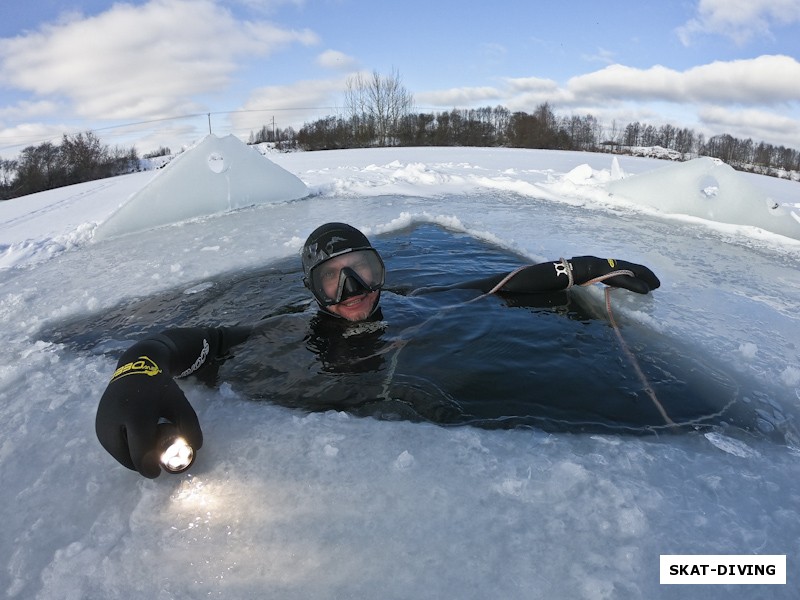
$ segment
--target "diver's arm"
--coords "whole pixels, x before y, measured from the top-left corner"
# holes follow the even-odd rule
[[[232,346],[244,341],[250,334],[249,327],[199,328],[170,329],[141,340],[124,352],[98,406],[95,425],[96,433],[101,445],[121,464],[149,478],[157,477],[161,472],[156,451],[158,422],[163,419],[172,422],[195,450],[202,446],[203,438],[197,415],[173,377],[189,376],[210,360],[224,356]]]
[[[453,289],[475,289],[487,293],[493,291],[497,293],[533,293],[552,292],[566,289],[574,285],[582,285],[598,277],[605,276],[617,271],[629,271],[633,275],[617,275],[603,281],[607,285],[624,288],[635,292],[644,294],[660,286],[660,282],[653,272],[645,266],[630,262],[612,259],[603,259],[591,256],[579,256],[571,259],[536,264],[523,267],[515,272],[502,274],[446,286],[416,290],[414,294]],[[500,289],[494,289],[501,284]]]
[[[138,343],[147,343],[160,342],[169,348],[169,361],[163,365],[171,376],[178,377],[185,377],[192,374],[211,361],[224,357],[232,347],[245,341],[254,329],[248,326],[237,326],[233,327],[206,328],[202,327],[168,329],[153,337]]]

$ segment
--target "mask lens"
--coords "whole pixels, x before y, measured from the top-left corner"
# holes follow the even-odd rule
[[[312,293],[321,304],[326,306],[335,304],[341,301],[347,281],[350,280],[351,287],[355,283],[366,292],[374,291],[381,288],[384,282],[385,270],[382,260],[376,251],[372,249],[363,249],[349,252],[329,259],[312,268],[309,274]]]

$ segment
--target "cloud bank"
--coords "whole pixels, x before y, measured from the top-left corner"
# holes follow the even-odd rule
[[[703,35],[721,35],[729,38],[742,46],[755,36],[766,36],[771,37],[773,28],[800,22],[800,4],[795,0],[699,0],[697,15],[675,31],[684,45],[691,45],[696,38]]]
[[[276,6],[291,4],[302,5],[302,0],[239,0],[236,4],[216,0],[151,0],[139,5],[119,3],[96,15],[67,14],[55,22],[12,38],[0,39],[0,83],[13,93],[5,106],[0,106],[0,134],[8,144],[22,139],[32,144],[76,129],[69,123],[92,124],[166,119],[216,110],[232,111],[229,121],[235,134],[244,135],[275,117],[281,127],[294,126],[338,112],[348,75],[370,67],[366,60],[331,47],[314,49],[325,42],[311,29],[282,27],[261,18],[245,19],[231,10],[238,5],[253,8],[259,17],[273,13]],[[410,89],[421,111],[503,105],[514,111],[531,111],[546,101],[559,112],[591,113],[606,123],[640,120],[664,122],[795,146],[800,138],[800,61],[789,54],[768,54],[736,60],[711,62],[680,70],[662,65],[636,67],[612,62],[615,53],[599,48],[599,55],[583,56],[587,71],[562,81],[536,76],[535,69],[516,77],[497,75],[473,85],[424,90]],[[754,35],[767,36],[776,28],[800,22],[799,0],[699,0],[694,17],[674,33],[687,45],[702,35],[722,35],[742,43]],[[277,70],[271,59],[279,52],[300,68],[313,67],[294,80],[272,81],[273,85],[262,86]],[[510,52],[503,44],[479,42],[480,55],[499,58]],[[189,127],[184,123],[170,123],[167,128]],[[249,73],[259,73],[256,85]],[[321,79],[310,79],[321,70]]]
[[[765,55],[751,59],[723,62],[719,61],[679,71],[658,65],[645,69],[616,64],[570,79],[562,85],[553,80],[532,77],[503,79],[497,87],[464,87],[453,90],[430,91],[417,95],[417,99],[426,104],[443,108],[480,106],[489,103],[501,104],[512,110],[531,112],[538,105],[547,102],[559,110],[571,110],[581,113],[589,112],[603,119],[638,120],[653,120],[653,116],[660,114],[663,122],[671,121],[663,107],[672,107],[668,112],[675,114],[685,113],[687,122],[678,126],[701,127],[717,133],[730,133],[739,137],[753,137],[794,147],[800,137],[800,121],[788,114],[800,104],[800,62],[793,57],[781,55]]]
[[[76,16],[15,38],[0,40],[0,76],[8,84],[42,98],[53,98],[68,102],[77,116],[96,119],[131,119],[164,117],[198,110],[196,96],[226,89],[242,61],[252,57],[264,57],[292,44],[312,45],[318,43],[317,35],[307,30],[285,30],[269,23],[236,20],[223,6],[209,0],[154,0],[143,5],[117,4],[104,13],[86,18]]]

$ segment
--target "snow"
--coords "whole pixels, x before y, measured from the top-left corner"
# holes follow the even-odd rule
[[[627,200],[641,206],[649,206],[665,213],[688,215],[712,221],[757,228],[800,240],[800,207],[784,206],[745,180],[730,167],[717,159],[705,157],[682,163],[673,164],[633,178],[623,179],[609,183],[606,187],[610,194]]]
[[[210,134],[194,147],[186,151],[167,165],[159,175],[123,203],[117,211],[99,225],[94,236],[97,240],[137,232],[156,226],[179,222],[194,217],[224,212],[258,204],[299,199],[307,195],[307,188],[296,176],[279,167],[232,135],[220,138]]]
[[[752,383],[749,400],[760,403],[766,424],[795,420],[800,402],[800,245],[792,227],[800,183],[716,170],[712,182],[690,170],[669,170],[659,160],[594,154],[503,149],[402,148],[269,155],[272,161],[304,182],[312,194],[303,200],[277,198],[253,207],[195,210],[191,219],[118,237],[95,236],[124,200],[154,184],[159,173],[139,173],[0,203],[0,312],[4,344],[0,356],[0,519],[0,587],[8,598],[460,598],[729,598],[730,586],[660,586],[657,578],[660,554],[787,554],[787,585],[753,591],[772,598],[796,598],[800,552],[800,439],[783,446],[759,437],[713,433],[652,438],[602,435],[552,434],[529,430],[495,431],[359,419],[340,412],[305,414],[239,397],[228,384],[212,390],[190,381],[181,383],[199,415],[207,439],[190,473],[147,480],[113,462],[94,436],[94,409],[115,365],[105,354],[82,354],[40,338],[41,328],[167,289],[202,294],[210,277],[296,254],[309,231],[326,220],[346,220],[372,236],[426,220],[469,233],[538,260],[583,254],[613,256],[647,264],[662,278],[662,288],[646,298],[620,291],[612,296],[622,327],[643,327],[680,340],[695,352],[723,358]],[[179,178],[175,204],[190,204],[205,163],[198,161]],[[766,227],[764,197],[782,208],[771,220],[788,228]],[[584,291],[590,301],[602,301],[599,286]],[[728,212],[708,212],[708,203]],[[123,349],[133,340],[114,340]]]

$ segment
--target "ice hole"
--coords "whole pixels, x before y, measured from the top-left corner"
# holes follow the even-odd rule
[[[705,175],[700,178],[699,187],[701,193],[704,198],[716,198],[719,192],[719,183],[715,177],[711,175]]]
[[[217,152],[213,152],[209,154],[207,159],[209,168],[212,172],[220,174],[227,170],[226,160],[225,162],[224,156]]]

